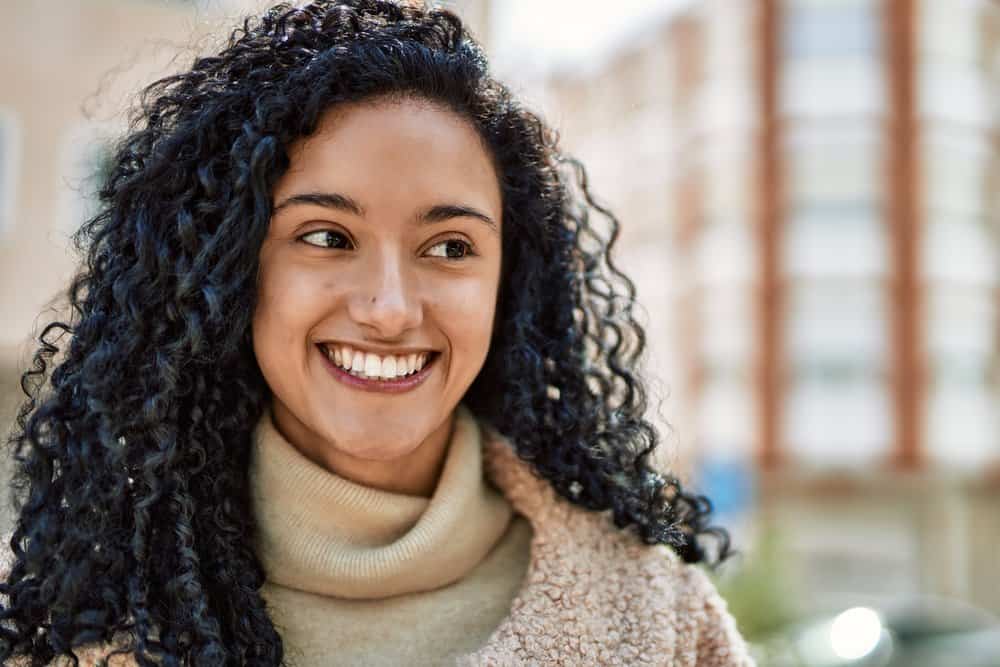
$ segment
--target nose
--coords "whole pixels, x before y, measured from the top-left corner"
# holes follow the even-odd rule
[[[353,320],[361,325],[373,336],[389,339],[399,338],[409,330],[418,327],[422,321],[423,309],[413,277],[408,275],[398,259],[389,253],[384,253],[364,270],[364,276],[349,302],[349,313]]]

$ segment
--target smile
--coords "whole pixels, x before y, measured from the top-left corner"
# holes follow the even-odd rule
[[[354,388],[370,391],[397,393],[408,391],[419,385],[429,376],[440,353],[435,351],[400,355],[378,355],[361,351],[344,346],[318,344],[317,347],[328,369],[337,380]]]

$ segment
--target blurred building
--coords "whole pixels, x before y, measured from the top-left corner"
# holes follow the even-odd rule
[[[620,251],[640,283],[640,298],[654,311],[652,371],[674,388],[669,412],[696,486],[714,498],[741,536],[751,496],[760,502],[754,526],[781,528],[794,557],[793,575],[806,592],[937,593],[961,597],[1000,612],[1000,578],[993,551],[1000,542],[1000,440],[998,425],[998,229],[998,114],[991,91],[1000,83],[1000,5],[986,0],[703,0],[659,25],[650,25],[600,70],[556,75],[538,92],[569,146],[594,168],[594,181],[627,226]]]

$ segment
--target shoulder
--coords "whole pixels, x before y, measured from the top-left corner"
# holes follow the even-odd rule
[[[534,590],[557,603],[540,615],[552,614],[554,638],[575,624],[577,636],[592,638],[592,648],[599,664],[614,665],[652,664],[685,667],[752,667],[754,663],[726,603],[702,566],[687,563],[666,545],[644,545],[633,533],[617,528],[607,513],[592,513],[559,499],[551,514],[561,521],[544,529],[549,541],[533,557],[535,581],[543,583]]]
[[[598,513],[585,510],[558,496],[546,481],[536,476],[508,445],[492,439],[487,445],[487,466],[492,479],[508,497],[517,512],[530,520],[534,531],[529,572],[506,625],[496,637],[509,650],[528,658],[551,655],[554,665],[560,656],[572,655],[584,664],[630,665],[639,664],[722,667],[752,667],[754,663],[725,602],[701,566],[686,563],[671,549],[663,545],[646,545],[630,531],[615,526],[608,512]]]
[[[730,612],[726,601],[720,594],[702,566],[684,563],[678,558],[678,565],[675,571],[675,586],[679,593],[676,599],[679,619],[691,631],[684,650],[694,657],[694,665],[731,665],[743,667],[751,667],[755,664],[748,647],[737,626],[735,619]]]

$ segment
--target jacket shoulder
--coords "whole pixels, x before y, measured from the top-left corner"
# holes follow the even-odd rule
[[[677,601],[688,621],[695,629],[686,648],[695,655],[693,664],[715,666],[754,667],[756,663],[752,657],[747,644],[739,631],[736,621],[730,612],[726,600],[722,597],[702,566],[681,562],[678,556],[676,583],[679,594]]]
[[[619,548],[593,547],[592,555],[607,571],[622,575],[618,587],[633,609],[622,615],[622,621],[632,622],[631,615],[648,621],[667,636],[673,635],[672,646],[661,646],[674,656],[668,664],[704,667],[755,667],[755,662],[724,599],[702,565],[688,563],[671,548],[665,545],[646,545],[630,532],[617,528],[608,516],[595,521],[596,515],[591,515],[601,539],[617,543]]]
[[[529,520],[534,531],[529,572],[510,615],[493,636],[490,643],[471,658],[471,664],[504,664],[512,656],[533,664],[587,664],[620,665],[651,664],[681,667],[752,667],[756,666],[725,602],[701,566],[686,563],[668,546],[644,544],[631,529],[619,529],[608,512],[591,512],[557,495],[547,481],[538,477],[517,455],[505,437],[486,429],[484,460],[488,475],[509,500],[516,512]]]

